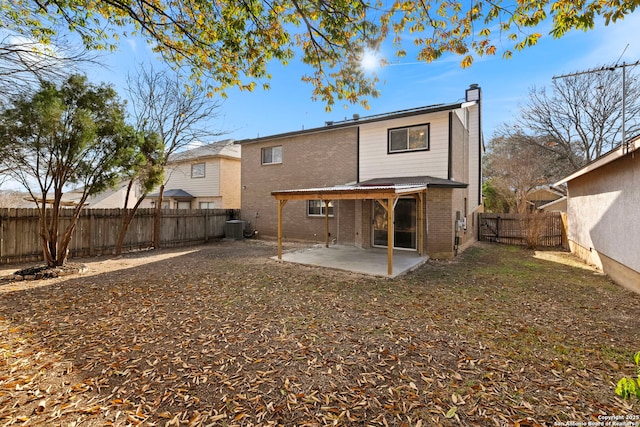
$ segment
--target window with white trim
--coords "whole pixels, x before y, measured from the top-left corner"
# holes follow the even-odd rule
[[[205,177],[205,163],[203,162],[201,163],[196,163],[191,165],[191,178],[201,178]]]
[[[176,208],[179,209],[191,209],[191,202],[187,201],[177,201],[176,204]]]
[[[199,209],[214,209],[214,202],[210,202],[203,201],[199,202]]]
[[[261,162],[263,165],[268,164],[278,164],[282,163],[282,146],[274,146],[270,147],[262,148],[261,153]]]
[[[325,217],[325,204],[323,200],[307,200],[307,216],[320,216]],[[334,213],[333,201],[328,201],[328,213],[330,217],[333,217]]]
[[[388,153],[428,150],[429,148],[429,123],[425,124],[401,128],[389,129],[388,132]]]

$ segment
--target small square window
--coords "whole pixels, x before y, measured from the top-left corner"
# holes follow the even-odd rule
[[[320,216],[325,217],[325,202],[322,200],[307,200],[307,216]],[[328,205],[328,215],[333,218],[334,212],[333,202],[329,200]]]
[[[198,163],[196,164],[192,164],[191,167],[191,178],[201,178],[205,177],[205,163]]]
[[[261,164],[278,164],[282,163],[282,146],[274,146],[272,147],[262,148],[262,156]]]
[[[420,125],[403,128],[389,129],[388,134],[388,152],[391,153],[411,151],[429,150],[429,124],[423,124],[425,125]]]

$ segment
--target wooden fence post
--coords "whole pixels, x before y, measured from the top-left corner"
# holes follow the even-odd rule
[[[562,228],[562,245],[564,249],[569,250],[570,250],[570,247],[568,239],[568,217],[567,212],[562,212],[561,214]]]

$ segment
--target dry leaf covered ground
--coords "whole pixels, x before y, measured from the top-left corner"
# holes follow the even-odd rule
[[[554,262],[569,259],[566,254],[547,253],[537,257],[533,251],[503,246],[477,245],[452,262],[431,262],[396,281],[272,261],[276,247],[268,241],[220,242],[195,248],[141,253],[114,260],[86,261],[90,271],[79,276],[0,285],[0,425],[121,426],[130,425],[311,426],[334,425],[372,426],[491,425],[583,425],[610,417],[627,417],[631,426],[640,414],[638,402],[620,400],[613,391],[618,378],[635,373],[632,356],[640,347],[640,297],[613,284],[605,277],[579,265]]]

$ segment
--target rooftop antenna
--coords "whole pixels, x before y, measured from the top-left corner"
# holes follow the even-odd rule
[[[613,71],[620,68],[622,69],[622,143],[625,149],[625,154],[629,152],[630,147],[626,137],[626,96],[627,98],[626,89],[626,68],[640,65],[640,60],[633,63],[628,64],[624,62],[620,65],[617,63],[622,57],[628,46],[628,43],[614,66],[605,66],[588,70],[552,77],[553,80],[587,74],[596,73],[604,71]]]

